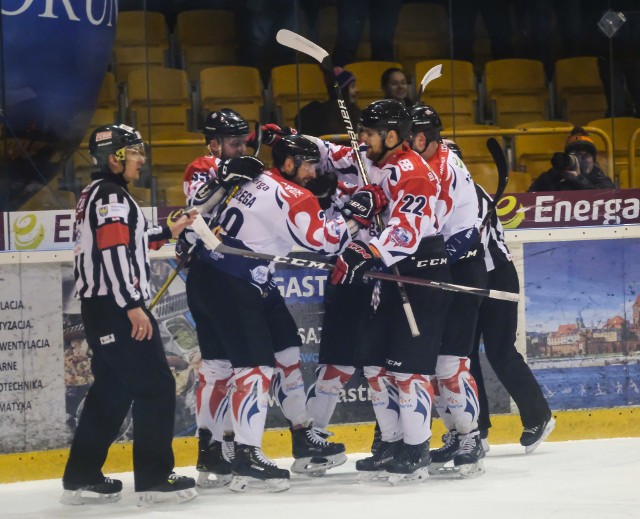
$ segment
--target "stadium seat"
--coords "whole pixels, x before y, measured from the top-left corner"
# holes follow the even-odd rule
[[[476,120],[478,101],[476,82],[473,66],[470,62],[455,60],[429,60],[418,62],[415,67],[415,77],[416,93],[426,72],[436,65],[442,64],[441,77],[431,82],[426,88],[421,98],[423,102],[432,106],[438,113],[442,121],[443,126],[448,128],[474,124]]]
[[[417,63],[424,60],[440,58],[449,55],[448,16],[444,6],[431,3],[403,3],[399,15],[394,37],[398,60],[402,63],[404,70],[413,73]],[[413,80],[414,85],[421,77],[415,76],[419,78]]]
[[[462,136],[455,133],[461,131],[476,131],[483,132],[501,129],[496,126],[488,125],[473,124],[471,125],[462,125],[455,128],[455,132],[450,129],[444,129],[443,134],[444,137],[455,141],[460,148],[463,155],[463,160],[473,174],[474,164],[488,164],[493,165],[493,159],[486,145],[487,139],[492,136],[491,133],[469,136]]]
[[[542,61],[526,59],[504,59],[486,62],[484,75],[487,97],[487,103],[494,123],[504,128],[514,127],[518,124],[534,120],[549,119],[549,94],[546,82]]]
[[[528,189],[532,182],[533,178],[529,173],[525,172],[515,171],[511,171],[509,174],[509,178],[505,193],[524,193],[528,191]]]
[[[607,104],[598,70],[597,57],[576,57],[557,60],[555,64],[555,81],[558,103],[559,113],[562,119],[583,127],[589,121],[603,117],[607,108]]]
[[[154,134],[153,138],[150,142],[151,148],[151,160],[152,174],[158,176],[168,173],[183,173],[188,165],[198,157],[205,155],[207,152],[204,136],[200,133],[192,132],[174,132],[170,133],[162,133]]]
[[[619,174],[620,182],[620,188],[636,187],[640,187],[640,154],[638,150],[640,146],[639,140],[636,140],[636,148],[635,155],[636,165],[635,170],[629,176],[629,142],[632,135],[638,127],[640,129],[640,119],[629,117],[618,117],[614,119],[606,118],[593,120],[587,123],[587,127],[594,127],[602,130],[609,136],[613,143],[614,151],[614,169]],[[597,159],[601,168],[606,171],[605,145],[601,137],[594,133],[591,135],[598,151],[598,155]],[[623,169],[626,174],[623,175]]]
[[[271,71],[271,89],[272,101],[277,113],[276,119],[281,123],[293,127],[295,117],[300,109],[311,101],[315,100],[322,101],[328,99],[328,95],[324,79],[324,75],[317,64],[302,63],[297,65],[285,65],[274,67]]]
[[[218,110],[222,108],[231,108],[240,113],[248,123],[258,123],[261,119],[260,114],[263,103],[262,86],[258,68],[239,66],[220,66],[203,69],[200,73],[200,108],[206,112]]]
[[[168,63],[169,43],[168,31],[163,14],[158,12],[147,12],[145,17],[145,11],[127,11],[119,13],[114,46],[114,69],[117,82],[121,83],[126,82],[130,71],[147,66],[163,66]]]
[[[362,62],[355,62],[347,65],[343,68],[354,74],[357,82],[358,94],[358,106],[362,108],[366,107],[371,102],[381,99],[383,95],[381,87],[381,77],[384,71],[393,67],[402,69],[402,65],[398,62],[376,61],[364,61]]]
[[[71,191],[61,190],[53,186],[58,183],[54,180],[47,185],[45,185],[19,208],[19,211],[59,210],[62,209],[74,209],[76,205],[76,199],[75,194]]]
[[[146,207],[151,206],[151,200],[152,198],[151,193],[151,189],[137,186],[129,185],[128,188],[129,192],[137,203],[141,206]]]
[[[164,188],[164,194],[165,206],[170,207],[184,207],[186,204],[186,198],[183,187],[182,183],[179,185],[174,185]]]
[[[570,123],[559,121],[535,121],[518,125],[516,128],[523,130],[522,134],[514,135],[515,159],[516,166],[519,172],[527,172],[533,180],[541,173],[545,172],[551,167],[550,162],[553,153],[563,151],[566,139],[573,127]],[[555,128],[563,130],[559,133],[536,135],[526,135],[526,130],[531,129],[545,129]]]
[[[191,81],[197,81],[200,77],[201,70],[214,66],[235,64],[236,60],[237,40],[236,36],[234,14],[230,11],[210,9],[212,10],[196,10],[180,12],[177,16],[176,35],[181,54],[181,63]]]
[[[127,94],[128,104],[127,109],[129,120],[142,134],[145,139],[149,139],[152,133],[180,132],[187,131],[191,107],[191,93],[188,79],[185,70],[150,67],[146,69],[140,69],[130,72],[127,81]],[[147,75],[150,80],[147,84]]]

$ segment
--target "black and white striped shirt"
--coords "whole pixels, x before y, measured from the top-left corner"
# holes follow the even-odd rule
[[[485,251],[485,263],[488,272],[503,264],[512,261],[512,256],[504,240],[504,229],[495,211],[494,211],[490,218],[489,222],[483,232],[481,238]],[[480,185],[475,184],[477,194],[480,208],[482,221],[493,204],[493,200]]]
[[[162,245],[162,241],[172,237],[169,227],[149,227],[140,208],[129,194],[123,176],[111,173],[97,172],[92,175],[92,182],[83,190],[76,208],[74,263],[74,273],[77,297],[84,299],[101,296],[112,296],[120,307],[127,309],[142,306],[144,301],[149,298],[150,265],[148,255],[149,246],[156,248]]]

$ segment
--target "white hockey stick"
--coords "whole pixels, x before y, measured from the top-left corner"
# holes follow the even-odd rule
[[[418,91],[417,97],[417,101],[419,101],[427,85],[434,80],[441,77],[442,64],[437,64],[427,71],[423,77]]]
[[[332,79],[333,86],[342,119],[350,139],[351,146],[354,152],[359,173],[364,185],[371,183],[366,172],[359,150],[357,136],[348,112],[347,106],[334,73],[331,59],[327,51],[309,40],[296,33],[285,29],[280,29],[275,38],[280,44],[308,55],[315,59]],[[412,336],[417,337],[420,333],[408,296],[402,282],[398,280],[397,284],[403,307]],[[377,214],[376,222],[381,231],[385,228],[381,216]],[[399,276],[398,268],[393,266],[394,273]]]

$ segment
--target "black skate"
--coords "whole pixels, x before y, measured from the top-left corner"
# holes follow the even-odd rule
[[[453,429],[442,436],[443,446],[430,452],[431,458],[431,463],[429,467],[429,471],[431,475],[447,475],[457,471],[452,467],[445,465],[453,461],[453,460],[458,453],[460,448],[460,441],[458,432],[454,429]]]
[[[549,435],[555,427],[555,420],[551,415],[540,424],[530,428],[525,428],[520,438],[520,442],[525,448],[525,453],[528,454],[534,451]]]
[[[429,439],[419,445],[410,445],[403,442],[396,457],[388,465],[386,469],[389,474],[388,480],[390,484],[395,485],[405,483],[421,482],[426,480],[429,474],[428,469],[431,459],[429,448]]]
[[[61,504],[70,505],[99,504],[114,503],[121,499],[122,481],[103,477],[103,481],[92,484],[74,484],[63,481],[63,493],[60,500]]]
[[[278,468],[274,462],[265,456],[260,447],[237,444],[235,451],[235,457],[232,463],[232,468],[233,476],[229,486],[230,490],[237,492],[245,492],[251,487],[261,487],[273,492],[280,492],[288,489],[290,475],[288,470]]]
[[[399,441],[391,442],[381,441],[379,449],[372,456],[356,461],[356,469],[358,472],[358,479],[361,481],[373,481],[387,478],[388,474],[386,471],[387,467],[392,463],[399,452],[403,442]]]
[[[164,482],[139,493],[138,506],[150,506],[163,503],[179,503],[189,501],[197,497],[197,493],[195,489],[196,483],[193,478],[178,475],[174,473],[170,473]]]
[[[199,473],[197,481],[198,488],[214,488],[226,485],[231,481],[231,464],[230,460],[225,458],[223,450],[223,442],[212,440],[212,432],[206,429],[198,429],[198,458],[196,468]],[[213,474],[213,478],[209,477]]]
[[[378,423],[376,419],[374,430],[374,434],[372,443],[371,448],[371,452],[374,456],[380,447],[382,440],[381,435],[381,431]]]
[[[310,426],[298,429],[291,429],[292,441],[292,452],[295,460],[290,470],[295,473],[318,477],[324,475],[327,470],[344,464],[347,460],[344,443],[333,443],[326,441],[325,436],[329,436],[328,431],[313,428],[310,424]]]
[[[485,472],[482,460],[485,456],[485,452],[482,447],[481,442],[480,433],[478,429],[466,434],[460,436],[460,449],[454,460],[454,465],[458,470],[460,476],[467,478],[480,476]]]

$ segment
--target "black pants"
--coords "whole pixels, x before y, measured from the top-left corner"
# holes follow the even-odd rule
[[[137,341],[131,338],[131,323],[125,310],[119,308],[111,297],[100,297],[82,301],[81,310],[88,343],[93,353],[92,366],[94,381],[87,394],[64,474],[64,482],[90,485],[103,480],[102,469],[109,447],[116,438],[124,419],[131,407],[133,423],[133,459],[135,491],[143,491],[164,482],[175,466],[172,446],[176,396],[174,379],[168,365],[155,319],[147,312],[153,324],[153,336],[151,340]]]
[[[484,429],[491,427],[487,397],[478,356],[479,339],[482,335],[487,358],[498,378],[515,402],[520,412],[522,423],[525,428],[539,424],[551,414],[550,410],[537,381],[522,356],[516,349],[515,345],[517,326],[517,303],[488,298],[484,298],[480,308],[477,330],[473,354],[471,356],[471,373],[475,378],[478,388],[480,407],[479,428]],[[513,263],[509,262],[489,272],[489,288],[502,291],[519,292],[518,276]]]

